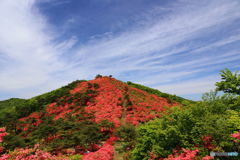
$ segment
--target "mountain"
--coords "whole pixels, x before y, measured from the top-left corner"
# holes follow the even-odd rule
[[[11,98],[11,99],[0,101],[0,118],[4,117],[5,118],[4,114],[6,113],[10,114],[11,113],[17,114],[17,118],[21,118],[31,114],[33,112],[43,110],[45,106],[49,104],[58,102],[60,98],[65,97],[65,98],[69,96],[73,98],[79,96],[80,93],[83,94],[85,91],[87,95],[87,92],[97,92],[97,102],[99,95],[101,98],[102,94],[107,94],[111,95],[110,99],[114,97],[116,93],[113,91],[117,90],[121,96],[118,95],[119,103],[123,103],[124,96],[133,96],[134,92],[139,92],[137,96],[145,96],[149,98],[149,94],[158,96],[163,98],[159,99],[155,99],[154,101],[161,101],[162,104],[166,102],[170,104],[174,102],[182,103],[184,101],[191,101],[177,96],[161,92],[155,89],[150,88],[136,83],[130,82],[125,83],[109,77],[105,76],[97,79],[88,81],[84,80],[78,80],[71,83],[65,86],[50,92],[28,99]],[[76,90],[80,86],[85,85],[88,84],[90,88],[88,90],[84,90],[76,94],[72,94],[74,89]],[[105,86],[111,86],[113,89],[106,90]],[[91,98],[95,98],[94,95],[89,94]],[[119,87],[121,89],[115,89]],[[145,91],[146,93],[141,92]],[[117,101],[114,103],[118,103]],[[63,101],[63,99],[60,100]],[[129,93],[128,91],[129,88]]]
[[[11,160],[15,159],[28,160],[41,160],[45,159],[52,160],[146,160],[193,160],[197,159],[208,160],[215,158],[209,155],[213,152],[230,152],[235,155],[227,159],[239,159],[236,153],[240,152],[240,95],[229,93],[220,96],[214,91],[204,94],[202,101],[194,102],[177,96],[164,93],[148,87],[130,82],[123,82],[109,76],[105,76],[97,75],[94,80],[78,80],[56,90],[28,99],[18,99],[14,98],[0,102],[0,160]]]
[[[3,101],[0,101],[0,126],[6,126],[11,134],[16,137],[10,136],[6,141],[12,141],[5,148],[12,149],[19,147],[30,146],[34,144],[39,143],[48,148],[50,152],[59,152],[67,148],[79,146],[83,147],[78,152],[83,153],[87,151],[95,151],[93,145],[98,144],[102,141],[106,141],[110,137],[112,137],[113,133],[117,128],[130,124],[135,126],[161,116],[161,113],[167,108],[176,106],[187,100],[177,96],[168,94],[137,84],[130,82],[125,83],[111,77],[98,75],[94,80],[78,80],[56,90],[28,99],[17,99],[15,98]],[[65,138],[70,136],[73,138]],[[44,140],[44,144],[40,142]]]
[[[0,102],[1,117],[7,118],[3,115],[6,113],[12,113],[16,114],[18,119],[26,117],[30,117],[37,114],[42,114],[42,112],[46,112],[48,117],[54,115],[54,119],[64,118],[66,114],[78,115],[80,109],[84,108],[87,113],[95,115],[93,119],[98,123],[102,120],[108,120],[114,123],[115,127],[120,127],[120,120],[123,120],[134,125],[158,117],[160,112],[164,110],[164,107],[172,107],[185,100],[187,100],[177,96],[164,93],[154,89],[130,82],[125,83],[110,77],[104,76],[105,77],[100,76],[93,80],[88,81],[82,80],[78,80],[56,90],[28,99],[20,99],[14,98]]]

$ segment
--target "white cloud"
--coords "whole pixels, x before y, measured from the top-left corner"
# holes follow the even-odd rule
[[[0,90],[5,91],[22,89],[31,88],[35,88],[39,87],[45,83],[49,81],[53,81],[51,74],[57,71],[65,65],[61,62],[57,56],[59,54],[59,50],[55,48],[54,43],[51,42],[54,38],[54,33],[49,29],[52,28],[48,24],[45,19],[38,11],[34,4],[35,1],[31,0],[20,1],[17,3],[13,0],[2,0],[0,3],[0,16],[1,14],[0,23],[0,52],[2,57],[4,57],[3,61],[8,63],[4,65],[4,69],[0,70]]]
[[[166,85],[161,85],[154,88],[156,88],[164,92],[167,92],[173,94],[179,95],[192,94],[196,94],[208,92],[211,90],[215,89],[215,82],[219,80],[218,77],[214,76],[211,77],[197,78],[198,79],[190,80],[178,83]]]

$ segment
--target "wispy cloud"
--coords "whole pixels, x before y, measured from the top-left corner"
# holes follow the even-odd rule
[[[2,67],[4,68],[0,72],[0,90],[4,92],[9,90],[16,91],[20,89],[32,88],[32,90],[39,88],[44,88],[44,84],[49,83],[54,84],[53,76],[54,72],[59,71],[59,68],[63,68],[64,65],[58,56],[61,52],[56,47],[52,41],[55,39],[54,32],[52,32],[51,27],[46,20],[38,11],[34,6],[35,1],[31,0],[20,1],[17,3],[13,0],[4,0],[0,2],[0,14],[1,16],[0,21],[1,25],[0,30],[0,51],[2,59],[1,64],[6,63]]]
[[[207,91],[213,90],[216,81],[220,79],[215,76],[209,76],[211,77],[198,78],[193,80],[189,80],[182,82],[173,84],[163,85],[157,86],[156,88],[164,92],[170,92],[173,94],[179,95],[194,94],[199,93],[203,93]]]
[[[48,3],[48,5],[55,6],[59,5],[63,5],[71,2],[71,0],[60,0],[62,1],[56,0],[42,0],[40,1],[36,1],[36,3]]]
[[[98,36],[92,37],[86,42],[78,43],[81,38],[76,36],[59,41],[57,33],[55,33],[55,29],[37,9],[35,0],[27,0],[17,3],[13,0],[2,0],[0,3],[0,15],[5,15],[0,18],[0,67],[4,68],[0,73],[0,90],[6,91],[10,90],[23,95],[27,92],[30,95],[46,91],[64,84],[75,79],[87,78],[91,78],[98,73],[107,75],[111,74],[120,79],[143,83],[173,94],[189,94],[202,93],[208,91],[214,87],[214,84],[217,79],[218,71],[226,67],[235,69],[240,66],[238,62],[240,58],[239,54],[240,48],[236,43],[240,41],[240,32],[239,27],[240,11],[239,13],[240,2],[237,0],[230,0],[196,1],[184,0],[174,1],[163,7],[157,6],[150,12],[144,13],[135,19],[135,24],[122,29],[120,33],[108,33]]]
[[[178,3],[173,13],[168,15],[162,19],[154,18],[148,24],[152,25],[135,26],[129,30],[118,35],[113,35],[109,38],[98,39],[88,44],[85,44],[77,49],[76,57],[79,58],[76,63],[81,66],[92,66],[86,68],[90,69],[90,73],[112,73],[121,76],[128,75],[124,78],[136,81],[142,80],[144,84],[150,84],[163,83],[167,81],[173,81],[170,85],[174,85],[174,81],[188,77],[192,77],[193,73],[200,73],[195,77],[208,76],[202,73],[211,72],[222,69],[221,66],[216,67],[212,65],[222,64],[222,67],[230,67],[233,65],[228,63],[240,59],[238,46],[229,47],[229,50],[220,50],[225,46],[240,41],[240,36],[239,31],[235,27],[235,32],[224,34],[219,33],[240,18],[239,5],[239,1],[210,1],[199,2],[181,1],[184,3]],[[192,90],[191,93],[199,93],[199,90]],[[220,37],[210,37],[216,34],[220,34]],[[206,87],[200,91],[208,91]],[[204,42],[199,43],[199,39]],[[190,82],[195,83],[194,80]],[[234,51],[230,52],[233,48]],[[210,83],[213,85],[214,88],[214,83]]]

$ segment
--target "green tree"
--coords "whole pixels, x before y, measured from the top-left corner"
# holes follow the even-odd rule
[[[118,140],[118,144],[120,145],[117,145],[116,150],[120,153],[124,152],[128,152],[129,150],[133,149],[136,143],[136,140],[137,134],[134,126],[130,124],[125,124],[120,127],[115,131],[115,135],[121,139]]]
[[[231,93],[240,95],[240,74],[238,74],[238,71],[234,73],[233,73],[228,69],[226,69],[221,71],[221,77],[222,81],[221,82],[217,82],[216,84],[217,88],[218,91],[222,91],[226,93]]]
[[[13,150],[17,147],[25,147],[26,145],[23,138],[18,135],[17,135],[13,133],[14,134],[10,134],[4,137],[4,147],[8,150]]]

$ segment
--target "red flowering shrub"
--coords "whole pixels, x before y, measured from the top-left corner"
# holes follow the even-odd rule
[[[234,138],[233,142],[234,141],[236,143],[240,143],[240,131],[236,132],[238,133],[234,133],[230,135],[230,136]]]
[[[117,141],[119,138],[115,136],[111,136],[106,142],[107,143],[113,145],[115,141]]]
[[[95,97],[95,101],[91,103],[92,102],[88,103],[88,107],[85,107],[85,111],[88,113],[93,113],[95,118],[95,122],[99,123],[103,120],[107,120],[114,123],[115,127],[119,127],[120,125],[120,119],[122,115],[122,108],[121,104],[122,102],[125,84],[116,80],[112,78],[112,79],[105,77],[104,77],[89,81],[92,83],[99,84],[98,93],[99,94]]]
[[[203,157],[202,160],[210,160],[215,158],[211,156],[206,155],[208,156]]]
[[[55,139],[57,139],[61,137],[58,135],[49,135],[46,139],[47,142],[51,142]]]
[[[114,136],[111,136],[99,150],[95,152],[90,152],[90,153],[83,156],[83,160],[111,160],[113,159],[114,149],[113,144],[117,139],[118,141],[118,138]]]
[[[175,103],[169,104],[166,98],[159,97],[155,95],[151,94],[136,88],[129,87],[129,97],[132,104],[128,109],[126,119],[126,121],[132,123],[133,125],[137,125],[141,122],[145,122],[160,116],[160,113],[165,110],[164,107],[170,107],[178,105]]]
[[[111,144],[105,143],[102,147],[102,148],[95,152],[92,152],[88,154],[83,156],[83,160],[111,160],[113,159],[113,155],[114,151],[113,146]]]
[[[0,153],[2,153],[4,149],[5,148],[1,146],[2,141],[3,143],[3,138],[7,135],[9,134],[6,132],[6,128],[4,127],[2,128],[0,128]]]
[[[24,131],[28,131],[31,127],[32,128],[39,126],[42,122],[41,117],[42,116],[41,113],[37,112],[34,112],[29,115],[29,116],[19,119],[20,124],[19,125],[18,129],[20,129]]]
[[[70,113],[74,110],[70,109],[71,107],[71,105],[67,103],[66,103],[63,105],[57,105],[57,103],[52,103],[48,105],[46,109],[47,115],[47,116],[50,115],[55,115],[54,120],[56,120],[60,118],[64,118],[67,113]]]
[[[69,160],[69,159],[63,156],[55,156],[50,154],[50,153],[43,151],[39,149],[37,144],[34,148],[28,148],[22,149],[24,148],[17,149],[7,154],[2,155],[0,158],[0,160],[43,160],[47,159],[50,160]]]
[[[208,149],[208,150],[212,150],[216,147],[214,147],[211,142],[212,141],[212,137],[210,136],[205,136],[203,137],[202,138],[202,139],[204,147]]]
[[[4,147],[0,146],[0,153],[2,153],[4,149]]]
[[[168,156],[169,157],[163,160],[194,160],[198,157],[196,157],[199,151],[198,149],[194,150],[182,149],[184,151],[181,153],[175,153]]]
[[[240,131],[236,132],[238,133],[231,134],[231,137],[235,138],[240,140]]]
[[[6,128],[4,127],[2,128],[0,128],[0,143],[3,142],[3,137],[7,135],[9,133],[6,132]]]

